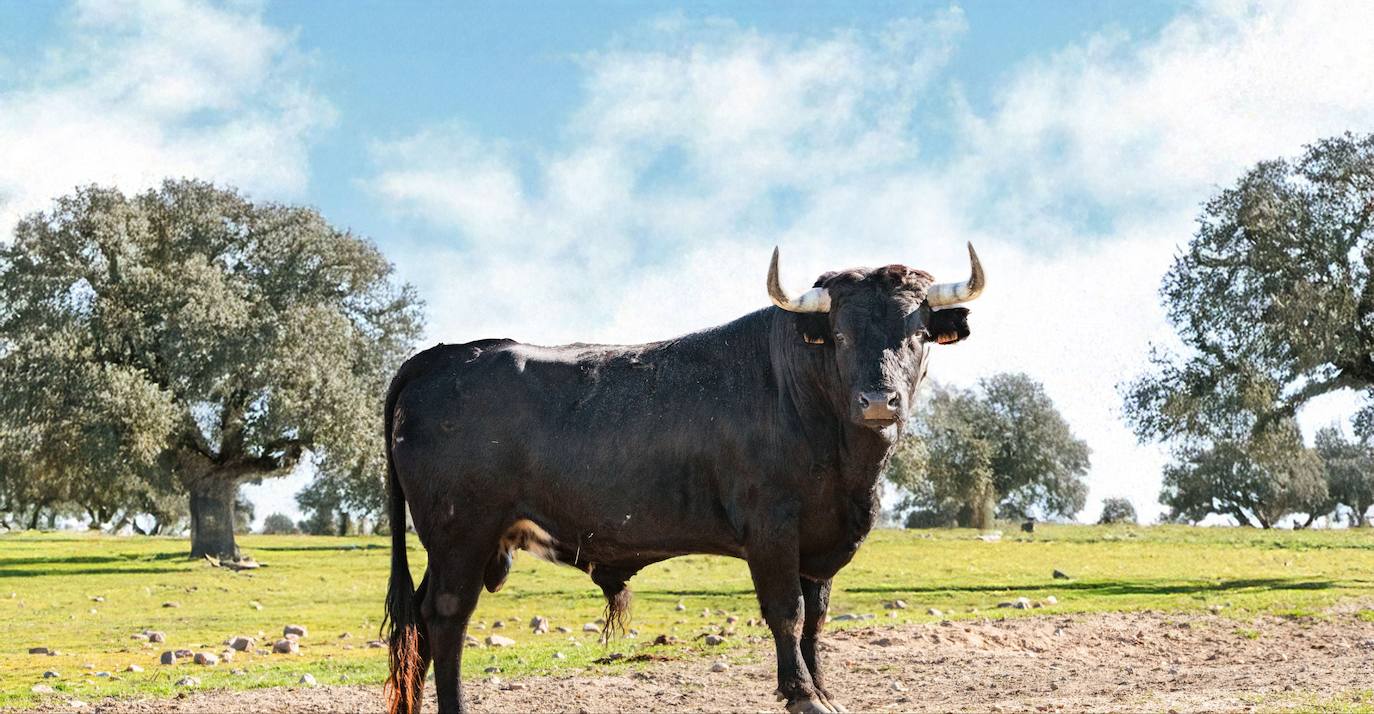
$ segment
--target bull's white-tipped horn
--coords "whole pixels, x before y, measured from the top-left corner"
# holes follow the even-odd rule
[[[791,312],[804,313],[827,313],[830,308],[830,298],[827,290],[819,287],[810,289],[794,300],[789,298],[781,287],[778,273],[779,251],[775,246],[768,273],[767,284],[768,292],[773,304],[780,308]]]
[[[932,307],[948,306],[971,301],[979,297],[985,286],[985,279],[982,267],[975,251],[970,241],[968,249],[971,266],[971,277],[966,281],[947,283],[941,283],[933,285],[927,290],[927,302]]]

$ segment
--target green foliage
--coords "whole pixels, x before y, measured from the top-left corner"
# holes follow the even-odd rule
[[[989,527],[994,515],[1004,518],[1072,516],[1084,507],[1087,489],[1084,480],[1089,464],[1089,450],[1084,441],[1075,438],[1040,384],[1023,374],[1000,374],[980,381],[974,391],[935,387],[914,420],[915,432],[902,440],[883,476],[906,495],[902,504],[908,527],[930,527],[953,524]]]
[[[419,304],[411,288],[394,283],[391,266],[372,244],[331,226],[313,209],[247,201],[239,193],[184,179],[129,198],[115,189],[87,187],[57,200],[50,212],[28,215],[18,223],[12,244],[0,248],[0,482],[10,503],[74,503],[98,516],[115,510],[138,513],[167,493],[192,493],[191,521],[198,540],[212,531],[232,550],[233,496],[239,482],[286,474],[307,454],[330,466],[329,472],[380,468],[380,396],[390,375],[420,332]]]
[[[1161,441],[1173,448],[1176,463],[1168,470],[1163,500],[1189,519],[1212,513],[1230,514],[1242,522],[1272,523],[1285,512],[1307,512],[1311,518],[1330,510],[1330,494],[1313,479],[1314,460],[1286,422],[1310,398],[1347,387],[1374,395],[1374,281],[1374,136],[1345,135],[1316,142],[1294,161],[1280,159],[1260,163],[1204,205],[1195,236],[1165,276],[1161,292],[1167,314],[1183,344],[1181,354],[1154,347],[1149,372],[1123,388],[1126,417],[1142,441]],[[1374,401],[1369,401],[1356,423],[1374,423]]]
[[[1315,514],[1323,513],[1328,496],[1322,465],[1314,451],[1305,447],[1296,423],[1287,419],[1264,428],[1249,438],[1241,440],[1220,440],[1207,447],[1189,446],[1178,451],[1175,462],[1165,469],[1160,501],[1170,508],[1172,517],[1195,522],[1211,514],[1231,515],[1240,524],[1270,528],[1286,515],[1297,512]]]
[[[1103,525],[1118,524],[1137,524],[1137,515],[1134,506],[1128,499],[1119,497],[1110,497],[1103,500],[1102,509],[1098,523]]]
[[[1330,500],[1330,511],[1337,505],[1349,507],[1351,526],[1367,526],[1367,512],[1374,503],[1374,449],[1368,439],[1361,441],[1347,440],[1339,428],[1332,426],[1319,430],[1315,436],[1315,450],[1322,463]]]
[[[299,532],[296,526],[289,516],[281,513],[272,513],[265,518],[262,529],[262,533],[266,535],[290,535]]]
[[[294,686],[302,673],[311,672],[323,684],[379,684],[386,674],[387,653],[364,645],[377,634],[388,571],[389,538],[374,537],[243,536],[243,542],[267,565],[249,575],[185,559],[186,540],[27,533],[0,536],[0,619],[8,628],[0,647],[0,706],[30,706],[36,701],[29,687],[44,681],[70,697],[93,703],[103,696],[173,697],[175,681],[192,669],[207,689]],[[955,620],[1140,610],[1204,613],[1211,604],[1227,604],[1221,615],[1245,628],[1257,616],[1301,610],[1314,611],[1374,599],[1374,540],[1360,530],[1260,531],[1228,528],[1048,526],[1038,527],[1034,538],[1005,537],[998,543],[980,542],[970,530],[876,531],[835,581],[831,613],[876,613],[883,623],[930,622],[930,606]],[[724,610],[741,618],[726,649],[755,636],[770,641],[766,628],[744,623],[759,612],[746,564],[731,558],[691,556],[649,566],[630,583],[636,594],[631,623],[642,634],[603,646],[580,626],[602,615],[602,592],[580,570],[549,564],[521,554],[504,589],[481,597],[473,622],[490,626],[496,619],[520,625],[502,631],[517,641],[511,648],[469,648],[462,659],[465,676],[480,677],[486,667],[501,667],[503,679],[532,674],[626,673],[629,663],[594,664],[611,652],[650,653],[678,658],[731,657],[735,652],[705,645],[697,635],[723,627],[725,616],[683,618],[675,605],[682,600],[690,612]],[[240,654],[229,667],[156,666],[161,650],[221,642],[231,634],[279,633],[286,622],[306,625],[310,633],[299,657]],[[1024,596],[1039,600],[1052,594],[1060,601],[1049,610],[998,610],[996,603]],[[536,614],[573,629],[571,634],[534,636],[523,626]],[[165,631],[167,644],[144,646],[129,637],[144,628]],[[425,566],[425,554],[412,534],[409,561],[418,578]],[[660,633],[676,635],[683,643],[657,647],[648,644]],[[28,656],[28,646],[59,648],[60,657]],[[81,667],[87,662],[117,678],[91,678]],[[911,608],[887,612],[882,603],[904,599]],[[828,629],[873,626],[862,622],[830,622]],[[1053,580],[1054,568],[1074,574],[1073,581]],[[45,668],[62,671],[62,679],[43,681]],[[145,667],[142,673],[121,672],[130,663]]]

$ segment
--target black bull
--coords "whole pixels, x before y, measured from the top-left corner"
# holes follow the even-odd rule
[[[776,305],[708,330],[646,345],[537,347],[502,339],[433,347],[406,361],[393,381],[385,404],[393,542],[391,581],[387,599],[391,664],[387,703],[392,713],[417,711],[427,668],[432,661],[440,711],[462,711],[460,666],[466,626],[484,585],[493,592],[503,585],[515,549],[523,548],[588,572],[607,597],[607,629],[620,625],[629,598],[626,582],[644,566],[679,555],[701,553],[740,557],[748,563],[764,619],[775,637],[779,695],[792,711],[844,711],[827,690],[817,647],[834,575],[851,560],[873,525],[880,506],[878,480],[926,370],[929,344],[959,341],[968,334],[965,308],[933,310],[937,295],[950,305],[952,285],[963,287],[958,297],[975,298],[983,280],[975,256],[973,282],[933,286],[929,274],[897,265],[824,274],[811,292],[792,302],[776,285],[776,257],[769,284]],[[408,570],[404,529],[406,503],[430,561],[417,593]]]

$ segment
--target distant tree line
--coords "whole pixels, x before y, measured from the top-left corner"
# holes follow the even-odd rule
[[[381,401],[387,381],[421,332],[421,306],[411,287],[395,281],[393,267],[370,242],[329,225],[315,209],[250,201],[235,191],[194,180],[176,180],[132,197],[111,188],[85,187],[18,221],[11,244],[0,246],[0,524],[11,529],[51,525],[62,516],[83,519],[95,528],[161,533],[191,530],[193,556],[238,557],[234,535],[252,515],[238,488],[309,466],[318,474],[301,502],[315,517],[333,523],[379,512],[382,492]]]
[[[1204,205],[1194,237],[1165,276],[1161,292],[1166,312],[1183,345],[1181,352],[1155,347],[1148,372],[1122,387],[1126,416],[1142,441],[1161,442],[1170,448],[1174,459],[1164,474],[1161,500],[1169,509],[1167,518],[1191,523],[1212,515],[1228,516],[1240,524],[1268,528],[1293,515],[1301,528],[1323,516],[1344,513],[1352,525],[1364,525],[1374,496],[1374,249],[1374,135],[1345,135],[1310,144],[1297,160],[1277,159],[1260,163]],[[1345,388],[1364,394],[1365,404],[1349,421],[1351,437],[1340,424],[1322,429],[1308,447],[1294,417],[1313,398]]]
[[[982,380],[971,390],[932,384],[912,420],[911,432],[903,437],[884,474],[886,481],[898,489],[902,499],[896,509],[907,527],[955,526],[991,529],[996,519],[1070,518],[1083,509],[1086,501],[1090,450],[1084,441],[1075,437],[1039,383],[1024,374],[1001,374]]]

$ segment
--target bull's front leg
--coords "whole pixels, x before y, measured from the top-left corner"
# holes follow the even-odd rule
[[[831,696],[826,686],[818,651],[819,638],[826,619],[831,588],[832,579],[814,580],[803,576],[800,581],[805,610],[800,647],[803,661],[811,676],[813,684],[820,698],[835,711],[843,713],[849,711]]]
[[[803,632],[804,607],[795,534],[770,539],[760,538],[749,550],[748,562],[763,616],[774,637],[777,658],[778,696],[787,702],[787,710],[795,714],[828,714],[834,711],[818,693],[801,652],[801,636]]]

